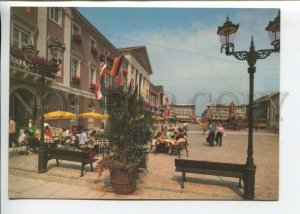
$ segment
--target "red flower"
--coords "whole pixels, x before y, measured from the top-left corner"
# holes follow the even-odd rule
[[[74,41],[78,42],[76,43],[81,43],[82,41],[82,36],[79,34],[74,34],[73,37]]]
[[[98,53],[98,52],[97,48],[93,45],[91,47],[91,53],[96,56]]]
[[[89,87],[91,90],[95,90],[96,86],[96,84],[94,83],[90,83]]]
[[[100,61],[105,61],[105,54],[104,53],[100,53],[99,56]]]
[[[72,79],[73,82],[79,84],[80,84],[81,81],[79,76],[73,76]]]

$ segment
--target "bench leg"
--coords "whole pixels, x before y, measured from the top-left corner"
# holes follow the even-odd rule
[[[186,180],[185,176],[185,172],[183,170],[182,175],[181,188],[182,189],[184,189],[184,181]]]
[[[242,188],[241,181],[243,179],[239,178],[239,183],[238,187],[241,188]]]
[[[81,177],[83,177],[83,172],[85,164],[83,163],[82,162],[81,173]]]
[[[60,160],[56,159],[57,166],[59,166],[59,161]]]

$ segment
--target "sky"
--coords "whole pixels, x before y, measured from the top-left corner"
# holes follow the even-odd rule
[[[207,105],[227,104],[233,100],[237,105],[248,104],[249,76],[247,72],[247,62],[238,60],[219,51],[221,46],[217,31],[218,27],[223,25],[227,17],[235,24],[240,23],[235,39],[235,51],[249,51],[251,36],[253,36],[256,50],[272,48],[265,26],[278,15],[278,9],[249,9],[187,8],[86,8],[81,7],[77,9],[116,47],[146,46],[153,73],[150,77],[151,82],[156,85],[163,85],[165,93],[174,104],[196,104],[196,114],[200,115]],[[255,98],[279,90],[279,53],[274,53],[266,59],[258,61],[256,65],[255,84]]]

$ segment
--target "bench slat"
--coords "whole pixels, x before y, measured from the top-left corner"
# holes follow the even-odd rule
[[[235,171],[239,172],[239,171],[243,170],[244,166],[243,164],[236,164],[219,162],[201,161],[189,160],[179,159],[175,159],[175,166],[178,167],[197,168],[205,169],[210,170],[215,169],[213,170],[218,170]]]
[[[184,170],[186,173],[203,174],[210,175],[221,176],[228,177],[243,178],[243,176],[244,176],[242,172],[226,171],[207,170],[200,169],[188,168],[184,168]],[[183,168],[176,168],[175,172],[176,171],[179,172],[183,172],[182,169]]]

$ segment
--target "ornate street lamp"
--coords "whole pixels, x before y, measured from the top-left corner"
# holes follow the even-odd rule
[[[269,56],[273,52],[279,52],[280,48],[280,12],[278,12],[278,16],[274,20],[270,22],[266,29],[269,33],[271,41],[271,45],[275,47],[272,49],[264,49],[256,51],[254,45],[253,37],[251,38],[250,51],[234,51],[234,38],[240,24],[235,25],[230,22],[228,16],[226,21],[223,26],[219,27],[217,33],[220,37],[221,43],[221,54],[223,49],[225,49],[225,55],[232,55],[239,60],[246,60],[249,66],[248,70],[250,83],[249,86],[249,103],[248,126],[248,137],[247,160],[245,165],[244,180],[244,199],[254,199],[255,185],[255,175],[256,167],[253,160],[253,105],[254,83],[254,74],[256,70],[255,64],[258,59],[264,59]]]
[[[64,45],[55,40],[55,41],[49,44],[48,47],[52,56],[53,63],[49,64],[48,63],[44,63],[38,60],[37,57],[39,51],[35,50],[33,46],[29,45],[23,48],[23,50],[25,53],[25,59],[27,64],[31,70],[40,74],[41,78],[40,77],[41,83],[41,95],[40,118],[41,118],[40,123],[41,136],[40,137],[40,144],[38,156],[38,172],[43,173],[47,171],[47,161],[48,163],[46,152],[48,148],[44,141],[44,102],[43,100],[45,91],[45,87],[46,75],[51,75],[55,72],[57,67],[61,64],[62,58],[63,53],[65,49]]]

